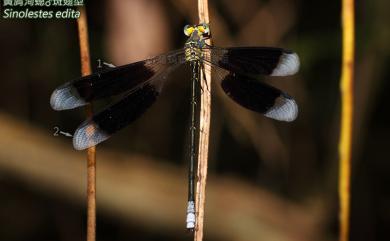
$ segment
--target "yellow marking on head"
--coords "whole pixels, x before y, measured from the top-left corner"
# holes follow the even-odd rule
[[[196,25],[186,25],[184,28],[184,32],[186,36],[191,36],[195,30],[199,36],[209,36],[210,32],[209,25],[205,23],[194,26]]]
[[[203,34],[209,34],[209,25],[204,23],[202,24],[196,26],[196,27],[199,31],[200,32]]]
[[[190,36],[194,31],[195,29],[195,27],[190,25],[186,25],[184,28],[184,32],[186,36]]]

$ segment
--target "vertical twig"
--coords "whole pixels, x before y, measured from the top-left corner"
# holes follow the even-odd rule
[[[340,228],[339,241],[348,241],[349,237],[349,224],[350,202],[350,188],[351,166],[351,154],[353,118],[353,89],[354,67],[354,0],[342,0],[342,20],[343,42],[342,76],[340,82],[342,108],[341,109],[341,125],[340,130],[339,153],[339,190],[340,212],[339,210]]]
[[[204,210],[205,202],[205,194],[207,175],[208,156],[209,136],[210,125],[211,109],[211,69],[209,65],[205,65],[205,70],[206,76],[201,75],[200,81],[202,90],[201,95],[199,127],[200,128],[199,137],[198,164],[197,173],[196,198],[196,225],[194,237],[194,241],[201,241],[203,238]],[[198,5],[199,23],[209,23],[208,0],[198,0]],[[211,44],[211,40],[207,40],[207,44]]]
[[[87,149],[87,241],[96,241],[96,156],[95,147],[91,147]],[[89,51],[88,32],[86,14],[85,8],[80,8],[80,17],[77,21],[78,25],[79,41],[80,47],[81,69],[82,76],[90,75],[91,73],[90,56]],[[86,108],[86,112],[88,117],[92,117],[92,108],[89,104]]]

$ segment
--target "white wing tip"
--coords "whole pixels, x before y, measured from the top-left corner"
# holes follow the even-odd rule
[[[271,118],[276,120],[289,122],[293,121],[297,118],[298,114],[298,106],[295,101],[295,100],[289,97],[285,96],[283,96],[283,102],[267,111],[264,115],[267,117]]]
[[[50,103],[51,107],[55,110],[64,110],[71,109],[88,104],[83,100],[77,97],[71,93],[71,87],[69,86],[63,86],[54,90],[50,98]]]
[[[289,53],[283,53],[280,57],[279,63],[273,71],[271,75],[272,76],[284,76],[293,75],[297,73],[299,69],[300,65],[300,61],[299,58],[297,54],[293,52]]]
[[[83,150],[96,145],[108,139],[110,136],[100,129],[94,122],[88,121],[82,124],[81,124],[79,128],[75,131],[73,139],[73,143],[74,149],[79,150]]]

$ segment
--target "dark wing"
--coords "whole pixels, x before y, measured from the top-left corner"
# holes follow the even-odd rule
[[[267,117],[281,121],[292,121],[296,119],[298,112],[298,107],[294,99],[280,90],[257,80],[240,74],[229,72],[221,79],[221,86],[224,91],[229,97],[242,106],[253,111],[263,114]]]
[[[95,114],[80,125],[73,136],[73,144],[75,149],[80,150],[93,146],[107,139],[114,133],[128,125],[139,117],[155,102],[163,87],[166,77],[170,72],[181,64],[185,62],[184,54],[184,50],[178,50],[146,60],[118,67],[105,69],[97,73],[74,80],[63,85],[56,89],[52,94],[50,102],[53,109],[58,110],[70,109],[85,105],[89,102],[120,94],[124,95],[121,99],[105,109]]]
[[[281,121],[292,121],[296,119],[298,112],[298,107],[294,99],[287,94],[280,90],[262,82],[258,78],[260,75],[283,76],[295,74],[299,68],[299,59],[296,53],[286,50],[278,48],[254,47],[222,48],[207,46],[203,51],[203,63],[212,66],[217,67],[213,76],[219,80],[222,88],[229,97],[242,106],[253,111],[263,114],[267,117]]]
[[[210,46],[206,46],[203,50],[203,60],[224,69],[229,71],[246,75],[255,75],[286,76],[295,74],[299,69],[300,64],[298,55],[292,51],[279,48],[263,47],[243,47],[221,48]]]
[[[113,68],[108,68],[101,71],[69,82],[59,87],[52,93],[50,101],[51,107],[56,110],[63,110],[76,108],[87,104],[92,101],[101,99],[120,94],[143,85],[154,76],[158,75],[163,72],[168,68],[174,65],[180,64],[184,62],[184,50],[178,50],[149,59]]]
[[[82,123],[75,132],[73,139],[74,148],[78,150],[82,150],[100,143],[106,140],[113,134],[128,125],[139,117],[154,103],[161,92],[166,76],[179,65],[172,65],[163,71],[155,75],[145,83],[142,85],[129,91],[123,98],[105,109],[93,115],[94,116]]]

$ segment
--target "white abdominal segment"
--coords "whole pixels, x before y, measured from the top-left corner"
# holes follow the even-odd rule
[[[187,211],[186,222],[186,228],[189,229],[194,229],[195,227],[195,205],[194,201],[188,201]]]

